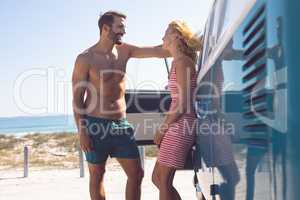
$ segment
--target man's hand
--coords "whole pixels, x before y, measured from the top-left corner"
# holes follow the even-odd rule
[[[86,133],[82,132],[80,133],[79,134],[80,146],[83,151],[86,152],[93,151],[93,149],[92,142],[90,138]]]

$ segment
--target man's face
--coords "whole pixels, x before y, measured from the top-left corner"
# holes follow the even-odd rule
[[[114,22],[109,30],[108,35],[109,39],[111,39],[114,43],[118,45],[122,44],[122,38],[125,33],[125,19],[120,17],[114,17]]]

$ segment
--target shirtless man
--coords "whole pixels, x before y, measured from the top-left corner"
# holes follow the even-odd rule
[[[90,175],[90,195],[92,200],[105,200],[105,195],[103,183],[103,178],[105,171],[105,164],[108,156],[115,157],[127,175],[126,196],[126,200],[139,200],[141,195],[141,184],[144,173],[140,162],[138,149],[133,136],[133,130],[132,126],[126,119],[125,84],[125,77],[126,65],[129,58],[168,57],[170,53],[160,47],[138,47],[128,44],[122,43],[121,39],[125,32],[125,22],[126,16],[118,12],[108,11],[99,18],[98,24],[100,31],[100,41],[78,56],[76,60],[72,78],[73,92],[73,106],[74,114],[79,134],[81,148],[85,153],[88,164]]]

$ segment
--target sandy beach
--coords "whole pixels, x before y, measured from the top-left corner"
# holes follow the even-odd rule
[[[30,169],[28,178],[22,178],[23,174],[22,169],[12,169],[0,170],[0,200],[17,200],[21,199],[26,200],[51,200],[55,199],[62,200],[89,200],[88,185],[88,180],[89,182],[87,167],[85,162],[85,178],[79,178],[79,168],[71,169],[48,169],[32,168]],[[110,200],[120,200],[125,199],[124,194],[126,181],[126,177],[124,173],[116,162],[112,160],[108,164],[105,179],[107,199]],[[178,171],[176,175],[174,184],[184,200],[190,200],[195,199],[195,191],[192,183],[193,171]],[[158,199],[158,191],[151,182],[151,173],[155,163],[155,158],[146,158],[145,163],[145,176],[142,187],[142,199],[149,200]],[[205,181],[203,176],[201,174],[201,181]],[[207,194],[208,188],[205,188]]]
[[[38,133],[19,137],[1,135],[0,140],[0,200],[17,200],[21,199],[26,200],[51,200],[55,199],[62,200],[89,200],[89,192],[88,188],[89,182],[89,175],[86,162],[84,162],[85,168],[85,174],[84,178],[80,178],[78,147],[78,139],[76,134],[65,133],[39,134]],[[125,199],[125,195],[126,176],[125,174],[115,159],[109,159],[107,163],[105,179],[106,192],[108,200],[120,200]],[[145,150],[145,160],[144,164],[145,170],[145,175],[142,186],[142,200],[148,200],[158,199],[158,191],[151,181],[151,176],[155,163],[157,150],[155,146],[148,146]],[[192,183],[193,175],[193,171],[178,171],[175,176],[174,184],[184,200],[189,200],[196,199],[194,187]],[[24,173],[23,168],[24,156],[23,151],[25,144],[29,149],[29,177],[23,178]],[[206,173],[200,172],[199,177],[207,195],[211,176]]]

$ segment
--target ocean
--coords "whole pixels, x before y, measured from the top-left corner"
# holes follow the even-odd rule
[[[16,117],[0,118],[0,134],[19,136],[21,136],[30,133],[38,133],[61,132],[76,132],[77,130],[73,115],[56,115],[56,116],[26,117]]]

